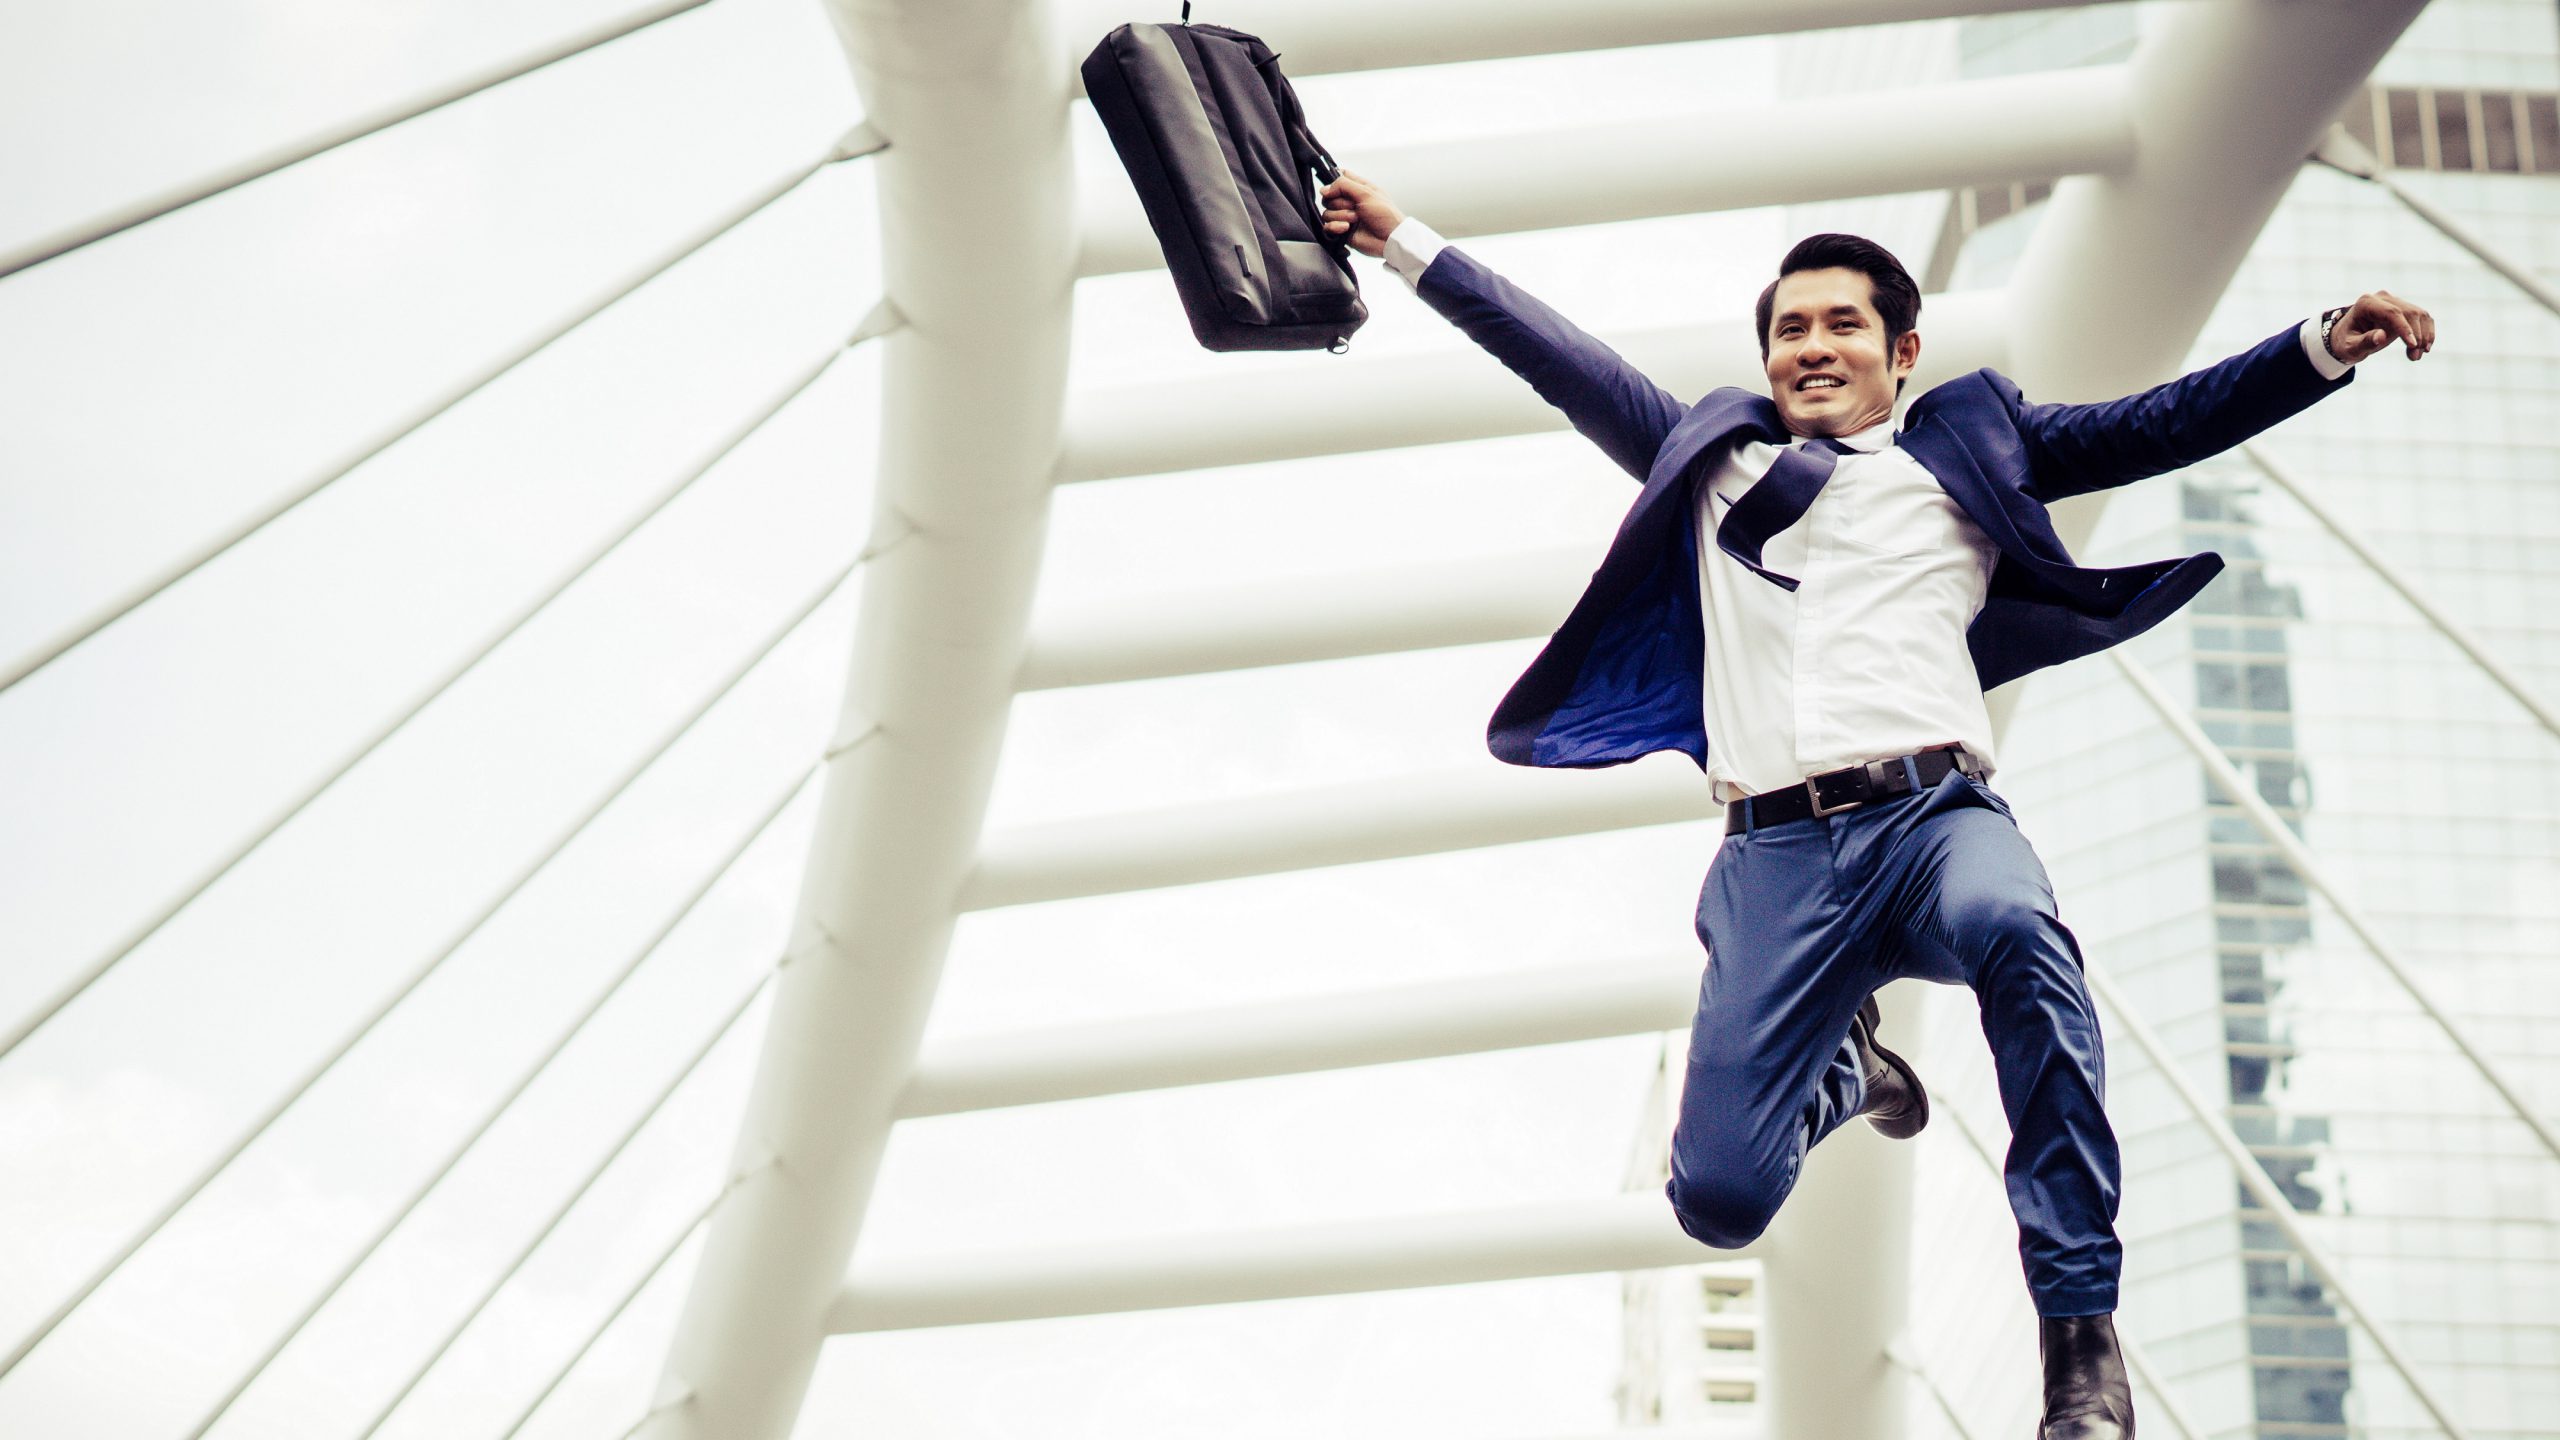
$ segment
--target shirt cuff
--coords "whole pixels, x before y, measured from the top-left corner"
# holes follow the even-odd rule
[[[1408,216],[1400,222],[1384,242],[1383,260],[1387,267],[1417,291],[1424,271],[1448,243],[1420,220]]]
[[[2351,367],[2331,354],[2321,335],[2320,318],[2315,316],[2304,321],[2299,333],[2302,346],[2306,357],[2325,381],[2334,382],[2346,374]]]

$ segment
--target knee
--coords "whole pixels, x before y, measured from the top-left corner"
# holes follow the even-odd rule
[[[1783,1197],[1775,1189],[1747,1179],[1685,1177],[1675,1171],[1666,1188],[1674,1214],[1684,1232],[1707,1246],[1722,1249],[1740,1249],[1760,1237],[1773,1218]]]

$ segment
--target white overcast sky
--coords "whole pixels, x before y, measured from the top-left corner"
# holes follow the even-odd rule
[[[863,543],[877,359],[856,353],[0,1067],[0,1342],[14,1341],[356,1024],[441,952],[452,960],[0,1387],[0,1435],[182,1435],[811,762],[832,715],[856,599],[841,593],[475,935],[453,938]],[[755,188],[823,151],[859,108],[816,0],[718,0],[693,15],[0,283],[0,655],[12,656],[294,486]],[[839,338],[878,294],[865,174],[835,169],[0,699],[0,1015],[22,1015],[397,713]],[[1656,1043],[1643,1038],[922,1122],[896,1135],[863,1251],[899,1256],[1592,1195],[1619,1189]],[[802,1434],[1548,1436],[1606,1429],[1618,1356],[1616,1280],[1589,1278],[831,1342]],[[996,913],[963,923],[932,1028],[944,1036],[1591,959],[1692,954],[1687,918],[1711,835],[1679,828]],[[603,0],[209,0],[0,6],[0,247],[15,243],[618,13]],[[223,1423],[226,1436],[350,1436],[772,958],[797,884],[806,795]],[[1606,540],[1624,483],[1569,434],[1083,487],[1058,502],[1042,603]],[[1530,648],[1514,644],[1030,697],[1018,707],[993,825],[1489,762],[1481,721]],[[495,1433],[717,1181],[752,1058],[752,1015],[384,1430],[403,1437]],[[1312,119],[1349,165],[1378,143],[1638,116],[1767,94],[1767,46],[1746,42],[1306,82]],[[1475,247],[1596,328],[1739,312],[1781,248],[1777,216],[1760,213],[1514,238]],[[1330,360],[1202,355],[1157,273],[1089,282],[1079,292],[1076,387]],[[617,1434],[646,1404],[690,1254],[636,1306],[527,1433]],[[1373,267],[1361,356],[1451,346],[1455,336]]]

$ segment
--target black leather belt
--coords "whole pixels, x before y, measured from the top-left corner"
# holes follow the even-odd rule
[[[1938,748],[1812,776],[1796,786],[1732,802],[1728,807],[1727,835],[1738,834],[1756,828],[1831,815],[1934,787],[1950,772],[1974,773],[1980,766],[1961,748]]]

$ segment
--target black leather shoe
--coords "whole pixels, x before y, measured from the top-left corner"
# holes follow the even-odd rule
[[[2130,1386],[2110,1314],[2041,1319],[2040,1334],[2045,1412],[2037,1440],[2133,1440],[2135,1432]]]
[[[1857,1050],[1865,1083],[1865,1103],[1860,1113],[1875,1130],[1889,1138],[1908,1139],[1923,1130],[1930,1115],[1926,1091],[1912,1066],[1876,1041],[1874,1032],[1880,1020],[1880,1009],[1872,995],[1862,1005],[1853,1020],[1851,1038]]]

